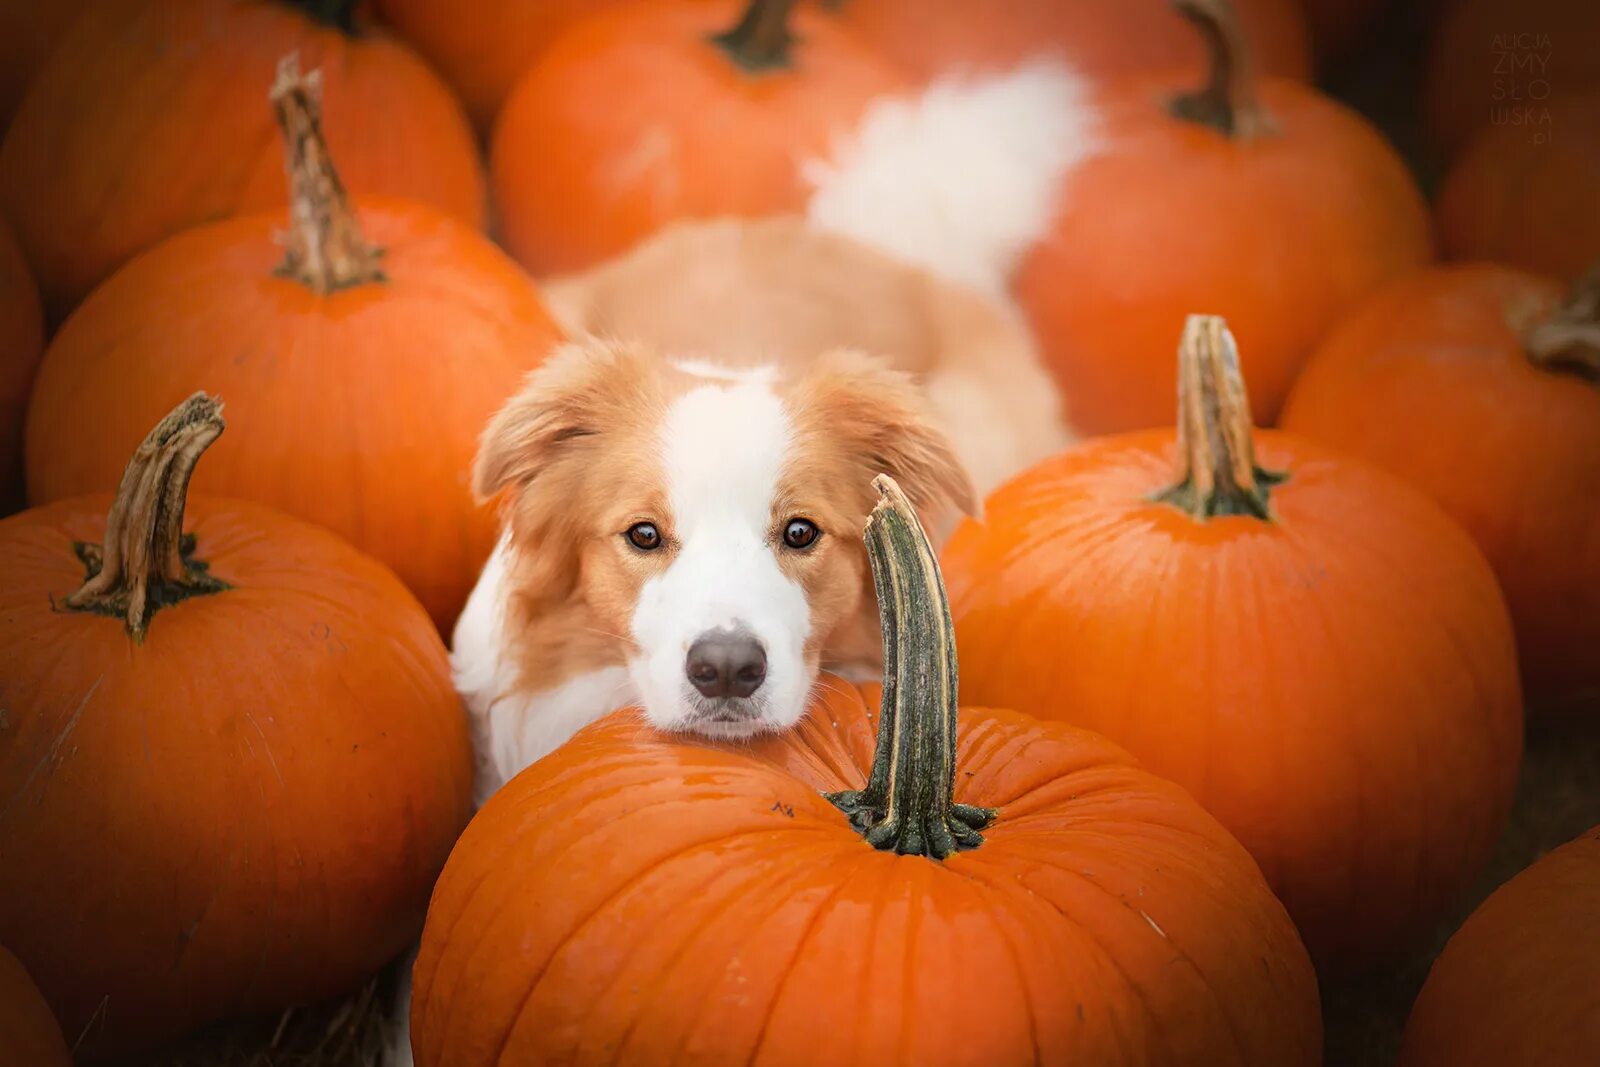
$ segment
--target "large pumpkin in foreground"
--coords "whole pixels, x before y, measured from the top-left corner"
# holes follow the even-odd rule
[[[982,521],[960,526],[943,552],[963,658],[963,698],[976,703],[1017,706],[1103,732],[1157,772],[1182,784],[1248,847],[1294,918],[1320,968],[1351,969],[1381,960],[1428,931],[1486,861],[1510,806],[1521,750],[1522,718],[1511,626],[1492,572],[1471,542],[1433,503],[1389,475],[1287,434],[1252,433],[1232,341],[1220,319],[1195,315],[1183,335],[1180,429],[1102,438],[1032,468],[989,497]]]
[[[879,478],[885,497],[867,530],[885,628],[887,680],[881,717],[867,704],[878,694],[825,678],[811,712],[791,731],[740,746],[658,735],[627,711],[598,723],[503,787],[475,817],[437,885],[414,974],[411,1035],[419,1067],[478,1067],[510,1063],[930,1067],[1044,1064],[1305,1067],[1321,1060],[1315,979],[1294,930],[1245,852],[1181,790],[1139,768],[1125,753],[1093,734],[1006,711],[964,708],[956,710],[954,648],[934,557],[898,487]]]
[[[356,192],[409,198],[428,203],[475,227],[485,216],[484,179],[469,123],[449,90],[412,50],[379,29],[354,26],[354,0],[94,0],[56,45],[0,144],[0,208],[17,226],[53,321],[59,321],[96,284],[137,253],[184,229],[240,213],[270,209],[283,202],[286,182],[262,94],[282,56],[293,54],[326,72],[330,94],[346,104],[330,121],[330,138],[341,147],[347,181]]]
[[[1424,263],[1430,248],[1425,204],[1401,160],[1364,118],[1305,85],[1279,78],[1257,78],[1225,0],[1181,0],[1176,5],[1202,28],[1213,49],[1211,77],[1199,91],[1186,91],[1183,77],[1148,77],[1103,88],[1082,123],[1098,132],[1099,146],[1061,179],[1054,221],[1018,267],[1014,287],[1064,395],[1069,423],[1086,435],[1165,426],[1171,417],[1171,370],[1167,354],[1187,315],[1198,307],[1227,317],[1240,338],[1257,421],[1270,424],[1298,370],[1324,332],[1356,301],[1391,277]]]
[[[481,428],[559,337],[536,289],[521,270],[479,233],[421,204],[373,199],[352,209],[321,134],[319,85],[289,63],[274,88],[295,186],[290,212],[248,216],[185,232],[136,259],[95,292],[54,338],[41,365],[26,429],[28,489],[35,503],[114,486],[125,455],[159,416],[200,384],[230,397],[233,433],[201,469],[197,489],[255,500],[328,527],[393,568],[447,633],[496,537],[494,516],[472,497],[468,474]]]
[[[0,1062],[18,1067],[71,1067],[71,1059],[65,1040],[51,1011],[21,963],[0,945]]]
[[[1434,268],[1387,286],[1330,333],[1297,383],[1284,412],[1284,428],[1386,468],[1433,498],[1471,534],[1496,571],[1516,627],[1521,668],[1533,711],[1593,715],[1600,692],[1600,264],[1562,301],[1557,283],[1507,267],[1481,264]]]
[[[198,394],[169,415],[135,452],[119,490],[34,509],[0,523],[0,939],[26,964],[64,1025],[91,1055],[160,1040],[231,1014],[268,1012],[349,991],[414,938],[432,882],[469,810],[471,769],[465,722],[452,688],[446,652],[426,615],[388,570],[321,529],[247,502],[183,498],[195,461],[222,429],[218,404]]]
[[[1406,1025],[1399,1067],[1587,1067],[1600,1055],[1600,839],[1600,825],[1550,853],[1494,892],[1452,937],[1433,966]]]

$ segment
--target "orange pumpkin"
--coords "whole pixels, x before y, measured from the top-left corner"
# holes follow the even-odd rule
[[[1549,121],[1531,125],[1485,125],[1467,144],[1441,188],[1436,209],[1436,230],[1444,256],[1459,259],[1485,259],[1560,277],[1577,276],[1600,251],[1600,118],[1599,89],[1551,105]]]
[[[227,1015],[270,1011],[348,991],[414,938],[433,881],[470,809],[470,746],[442,644],[423,611],[387,569],[323,530],[246,501],[184,498],[196,459],[222,429],[219,403],[197,393],[162,421],[134,453],[118,492],[63,501],[0,521],[0,702],[8,723],[0,742],[0,938],[26,963],[69,1034],[87,1033],[84,1048],[96,1054],[171,1037]]]
[[[1194,34],[1167,16],[1167,0],[989,0],[978,5],[964,0],[828,0],[843,22],[906,69],[928,78],[954,71],[1003,70],[1043,54],[1065,58],[1077,70],[1099,81],[1179,68],[1204,71],[1205,50]],[[1265,71],[1293,78],[1306,79],[1312,72],[1306,26],[1296,0],[1235,0],[1242,31]]]
[[[538,55],[569,22],[605,7],[615,6],[622,0],[460,0],[446,4],[433,0],[377,0],[378,11],[444,75],[456,89],[476,125],[487,133],[507,94]]]
[[[884,61],[823,15],[807,8],[791,13],[792,0],[752,0],[742,19],[731,4],[701,0],[641,0],[574,23],[549,46],[507,98],[494,132],[491,175],[501,232],[508,249],[536,274],[576,270],[610,258],[672,220],[726,215],[752,217],[803,210],[806,191],[800,171],[805,158],[823,155],[835,133],[851,127],[872,98],[898,88],[901,79]]]
[[[69,1051],[59,1027],[46,1002],[19,961],[0,945],[0,1062],[25,1067],[72,1067]]]
[[[1600,6],[1589,0],[1453,0],[1447,6],[1433,40],[1423,87],[1424,122],[1436,146],[1448,156],[1455,154],[1474,132],[1487,125],[1512,125],[1527,133],[1543,124],[1543,111],[1557,93],[1568,94],[1600,87]]]
[[[284,169],[260,95],[281,57],[293,53],[324,70],[333,96],[346,103],[329,130],[342,152],[347,179],[357,192],[393,195],[427,202],[476,227],[484,218],[484,181],[471,131],[459,104],[421,59],[398,41],[370,29],[350,33],[350,3],[313,3],[309,0],[166,0],[90,4],[53,51],[0,147],[0,205],[16,225],[53,321],[60,321],[91,288],[132,256],[180,230],[226,216],[276,207],[285,199]]]
[[[38,293],[22,254],[8,228],[0,220],[0,517],[21,506],[23,495],[22,460],[22,427],[30,390],[44,344],[44,327]]]
[[[1399,1067],[1511,1067],[1515,1065],[1581,1066],[1593,1063],[1600,1046],[1600,1011],[1596,1007],[1596,992],[1600,987],[1600,832],[1600,826],[1544,856],[1490,896],[1451,939],[1434,965],[1409,1018],[1402,1043]]]
[[[39,3],[12,1],[0,5],[0,131],[8,124],[32,80],[44,62],[55,43],[74,18],[88,6],[89,0],[51,0]]]
[[[1389,476],[1295,437],[1251,430],[1233,342],[1220,318],[1193,316],[1180,349],[1180,428],[1105,438],[1038,465],[989,497],[983,522],[959,527],[943,554],[964,654],[963,697],[976,703],[1018,706],[1103,732],[1159,773],[1183,785],[1249,848],[1297,924],[1319,966],[1339,972],[1379,961],[1429,929],[1485,862],[1510,806],[1521,746],[1521,711],[1511,626],[1493,575],[1469,539],[1426,498]]]
[[[899,487],[879,476],[880,502],[865,531],[884,625],[886,673],[879,716],[864,703],[879,693],[826,678],[807,717],[787,733],[736,746],[654,734],[629,710],[601,721],[503,787],[474,818],[437,884],[414,973],[411,1038],[419,1067],[468,1067],[503,1063],[772,1065],[874,1063],[892,1067],[1050,1063],[1301,1067],[1321,1062],[1316,981],[1292,926],[1244,851],[1182,791],[1142,770],[1124,753],[1095,735],[1010,712],[956,707],[955,645],[935,557]]]
[[[473,500],[468,475],[478,435],[487,420],[559,336],[536,290],[517,266],[478,233],[421,204],[371,199],[353,214],[321,138],[317,89],[289,64],[274,91],[288,144],[295,189],[287,258],[274,237],[285,225],[281,214],[249,216],[187,231],[134,260],[92,295],[53,340],[42,363],[27,426],[28,491],[37,503],[116,484],[119,454],[136,444],[144,427],[201,381],[234,397],[235,446],[223,445],[201,474],[200,489],[264,502],[333,529],[395,569],[443,629],[449,628],[496,537],[494,515]]]
[[[1292,393],[1284,417],[1285,428],[1383,466],[1434,498],[1471,533],[1495,569],[1515,620],[1522,671],[1534,706],[1551,710],[1583,707],[1582,694],[1600,695],[1600,468],[1600,267],[1559,307],[1557,284],[1506,267],[1475,265],[1432,269],[1394,283],[1366,303],[1326,339]]]
[[[1423,202],[1400,160],[1373,129],[1346,108],[1295,82],[1255,77],[1224,2],[1185,0],[1178,6],[1197,21],[1215,47],[1211,82],[1200,92],[1174,96],[1172,80],[1145,80],[1102,91],[1096,108],[1106,144],[1064,177],[1054,224],[1021,265],[1014,285],[1062,389],[1072,423],[1085,435],[1160,426],[1169,419],[1171,380],[1166,352],[1189,311],[1200,306],[1226,316],[1239,336],[1259,422],[1271,423],[1295,374],[1323,333],[1348,307],[1386,279],[1422,263],[1428,256],[1428,222]]]

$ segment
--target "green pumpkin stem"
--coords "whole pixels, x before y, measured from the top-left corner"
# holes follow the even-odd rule
[[[1600,261],[1575,282],[1565,299],[1547,316],[1535,323],[1525,336],[1525,348],[1534,363],[1543,368],[1574,373],[1591,381],[1600,382]]]
[[[1199,89],[1179,95],[1170,104],[1171,113],[1178,118],[1206,125],[1232,138],[1247,139],[1273,132],[1276,125],[1257,99],[1253,59],[1230,0],[1172,0],[1173,8],[1196,27],[1205,42],[1209,58],[1208,82]]]
[[[290,193],[290,227],[285,238],[286,254],[276,273],[299,281],[321,295],[383,279],[379,264],[383,250],[366,242],[329,152],[321,128],[321,72],[300,73],[297,55],[292,53],[281,60],[270,95],[286,147],[286,168]]]
[[[228,586],[205,572],[205,564],[193,559],[194,541],[182,533],[188,486],[199,458],[224,430],[220,401],[197,392],[168,414],[140,444],[127,465],[107,518],[104,545],[80,544],[75,549],[89,570],[83,585],[63,600],[65,609],[121,617],[130,636],[141,642],[154,611],[192,596],[220,592]]]
[[[884,674],[876,750],[866,788],[827,795],[874,848],[942,860],[958,850],[978,847],[995,811],[954,802],[958,691],[954,628],[937,558],[912,506],[894,480],[882,474],[873,481],[881,499],[869,519],[864,535],[876,589],[884,644]]]
[[[751,0],[739,22],[729,30],[712,36],[710,40],[744,70],[753,73],[789,68],[791,61],[791,50],[794,40],[789,24],[794,0]]]
[[[1187,318],[1179,351],[1177,448],[1178,467],[1176,484],[1154,495],[1154,499],[1183,509],[1199,521],[1217,515],[1244,515],[1270,520],[1270,487],[1284,480],[1284,475],[1255,465],[1250,408],[1240,370],[1236,342],[1221,316],[1191,315]]]
[[[286,0],[290,5],[300,9],[316,21],[334,27],[347,34],[353,34],[356,29],[355,12],[358,0]]]

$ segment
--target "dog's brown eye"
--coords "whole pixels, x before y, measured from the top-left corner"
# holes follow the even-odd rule
[[[810,547],[818,538],[821,532],[815,524],[805,519],[796,518],[788,521],[784,531],[784,544],[793,549],[804,549]]]
[[[633,525],[626,531],[625,536],[632,546],[642,551],[651,551],[660,547],[662,540],[657,528],[653,523],[641,522]]]

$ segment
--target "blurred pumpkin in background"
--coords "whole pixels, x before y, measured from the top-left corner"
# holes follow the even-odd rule
[[[1551,103],[1548,119],[1530,125],[1488,124],[1468,141],[1445,179],[1436,204],[1436,229],[1442,254],[1447,258],[1488,260],[1562,278],[1578,276],[1600,253],[1600,88]]]
[[[377,10],[427,58],[457,90],[476,126],[487,134],[507,94],[541,51],[569,22],[627,0],[455,0],[446,4],[435,0],[377,0]]]
[[[900,488],[878,477],[881,500],[865,530],[884,629],[885,687],[822,678],[809,714],[789,731],[726,744],[652,731],[631,709],[601,720],[505,785],[472,820],[436,887],[414,972],[412,1039],[418,1067],[488,1067],[493,1064],[876,1064],[930,1067],[1048,1063],[1125,1067],[1313,1067],[1322,1053],[1315,977],[1294,929],[1245,851],[1181,789],[1150,774],[1103,737],[1015,712],[956,706],[956,650],[935,556]]]
[[[24,417],[32,384],[44,343],[44,325],[38,293],[20,249],[5,224],[0,219],[0,517],[15,510],[23,503],[22,449]]]
[[[1594,1062],[1600,1041],[1600,906],[1600,830],[1600,825],[1544,856],[1494,892],[1454,935],[1433,965],[1405,1029],[1398,1067],[1533,1067],[1583,1067]]]
[[[727,216],[755,217],[802,210],[807,194],[800,167],[807,158],[823,154],[836,134],[851,127],[871,100],[904,85],[900,73],[811,4],[798,8],[792,0],[749,0],[748,5],[697,0],[640,0],[573,23],[547,47],[512,92],[497,121],[492,148],[492,182],[502,239],[515,257],[536,274],[571,272],[613,257],[669,222],[687,218]]]
[[[906,69],[928,78],[948,73],[999,71],[1042,56],[1064,59],[1079,73],[1098,81],[1179,68],[1203,75],[1208,59],[1204,46],[1194,33],[1169,16],[1169,0],[930,0],[822,0],[825,7],[837,11],[840,20]],[[1242,35],[1265,72],[1301,79],[1310,77],[1311,67],[1306,28],[1297,0],[1235,0]]]
[[[344,103],[329,128],[341,151],[346,178],[355,191],[413,198],[436,206],[471,226],[481,226],[485,210],[484,179],[469,124],[451,92],[409,48],[381,32],[351,29],[353,0],[163,0],[159,3],[114,1],[90,5],[53,50],[0,146],[0,207],[9,215],[35,272],[51,320],[59,322],[95,285],[136,253],[185,228],[239,213],[276,207],[287,195],[283,167],[262,95],[281,56],[293,52],[324,70],[330,91]]]
[[[1257,422],[1271,423],[1294,376],[1324,332],[1349,306],[1390,277],[1421,264],[1429,255],[1428,221],[1423,200],[1400,159],[1366,120],[1313,90],[1285,79],[1258,78],[1229,6],[1223,0],[1181,0],[1177,5],[1212,48],[1212,72],[1202,90],[1184,93],[1174,78],[1143,79],[1104,89],[1091,104],[1103,144],[1062,178],[1054,223],[1020,263],[1014,286],[1062,390],[1071,424],[1085,435],[1160,426],[1170,421],[1171,371],[1166,353],[1191,309],[1203,307],[1225,316],[1239,336]]]
[[[146,426],[201,381],[232,396],[236,444],[220,448],[201,473],[198,489],[260,501],[331,528],[395,569],[447,633],[497,535],[494,514],[473,499],[468,476],[482,426],[560,337],[534,286],[518,267],[478,232],[424,204],[368,197],[354,209],[328,155],[320,124],[320,84],[285,62],[274,92],[293,176],[287,251],[278,245],[283,213],[252,215],[186,231],[133,260],[93,294],[55,336],[42,363],[26,430],[30,498],[40,503],[117,484],[118,455],[134,447]]]
[[[63,1035],[48,1005],[17,958],[0,945],[0,1061],[18,1067],[72,1067],[71,1057]]]
[[[52,48],[74,18],[90,5],[90,0],[42,0],[36,3],[25,0],[11,0],[0,4],[0,131],[9,123],[32,80],[43,65]]]
[[[118,491],[61,501],[0,521],[0,703],[7,724],[0,738],[0,939],[25,963],[68,1033],[82,1035],[86,1057],[143,1046],[231,1015],[272,1012],[352,990],[415,938],[434,879],[470,809],[471,749],[444,647],[424,611],[388,570],[324,530],[248,502],[185,496],[194,465],[223,428],[218,402],[199,393],[168,414],[134,452]],[[95,434],[95,419],[84,418],[78,432]]]
[[[1442,8],[1429,52],[1423,90],[1424,119],[1435,146],[1447,159],[1453,157],[1475,132],[1488,125],[1511,125],[1528,132],[1530,119],[1536,120],[1555,97],[1600,88],[1600,5],[1591,0],[1452,0]]]
[[[975,704],[1018,707],[1105,733],[1152,770],[1183,785],[1251,850],[1325,975],[1383,962],[1426,935],[1486,862],[1511,804],[1522,744],[1522,718],[1511,624],[1493,574],[1471,542],[1430,500],[1387,474],[1300,438],[1252,429],[1234,344],[1220,318],[1193,315],[1182,335],[1178,428],[1095,440],[1034,467],[990,495],[982,520],[958,527],[943,555],[963,661],[962,698]]]
[[[1297,382],[1284,413],[1283,427],[1389,469],[1435,499],[1472,535],[1495,569],[1515,622],[1521,667],[1533,708],[1548,712],[1579,711],[1600,696],[1600,354],[1600,264],[1590,271],[1563,302],[1558,283],[1506,267],[1481,264],[1433,268],[1394,283],[1372,297],[1330,334]]]

